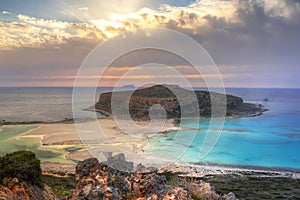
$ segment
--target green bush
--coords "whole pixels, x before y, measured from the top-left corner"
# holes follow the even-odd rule
[[[17,178],[20,180],[18,181],[23,181],[28,183],[37,184],[39,185],[41,182],[41,173],[40,162],[41,161],[36,158],[35,154],[29,151],[16,151],[0,158],[0,178],[1,184],[5,177],[13,178]]]
[[[76,188],[76,180],[74,175],[70,175],[67,177],[59,177],[47,175],[43,175],[42,178],[43,183],[44,183],[49,186],[54,193],[57,197],[61,197],[69,195],[71,190]]]

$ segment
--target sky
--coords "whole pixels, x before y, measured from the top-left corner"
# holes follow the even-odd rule
[[[112,0],[108,1],[98,0],[12,0],[8,1],[0,0],[0,86],[73,86],[77,72],[84,60],[97,45],[110,41],[120,36],[125,31],[134,31],[145,28],[167,28],[187,35],[199,43],[207,52],[213,60],[221,74],[226,87],[300,88],[299,74],[300,52],[300,0],[294,0],[161,0]],[[145,50],[119,58],[102,76],[103,81],[99,82],[99,86],[114,86],[116,82],[125,72],[130,72],[137,64],[144,64],[151,63],[151,58],[156,58],[181,73],[196,86],[204,86],[203,77],[197,75],[189,63],[170,54],[158,51]],[[160,74],[151,74],[161,65],[151,64],[134,74],[128,75],[125,84],[140,84],[140,82],[153,82],[153,75],[159,80],[168,80],[167,72]],[[85,86],[91,86],[93,79],[100,77],[96,70],[89,75],[79,78],[84,81]],[[176,74],[172,74],[172,80],[176,80]]]

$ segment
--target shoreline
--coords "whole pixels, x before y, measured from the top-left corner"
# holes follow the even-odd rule
[[[20,140],[26,140],[30,138],[38,138],[39,141],[36,150],[41,153],[43,151],[56,154],[56,153],[60,153],[59,155],[40,157],[43,162],[52,162],[57,163],[56,159],[60,159],[59,163],[67,163],[72,162],[72,163],[92,157],[91,153],[94,149],[106,155],[121,153],[122,151],[126,151],[132,154],[137,154],[144,155],[143,149],[148,143],[148,136],[155,133],[161,132],[165,133],[167,132],[180,130],[181,129],[174,124],[173,120],[169,120],[157,131],[145,128],[145,132],[134,132],[135,128],[129,126],[129,131],[133,130],[132,134],[125,132],[119,128],[113,119],[103,118],[105,119],[98,119],[98,123],[101,125],[102,135],[96,135],[89,132],[82,132],[81,135],[87,134],[87,138],[92,134],[92,139],[85,140],[88,144],[84,145],[76,128],[75,123],[65,123],[65,121],[60,121],[60,123],[49,122],[49,123],[32,122],[24,123],[8,123],[2,127],[27,126],[36,125],[37,127],[23,133],[17,138]],[[137,122],[137,125],[143,126],[147,126],[148,122]],[[89,126],[89,121],[79,124],[85,126]],[[13,135],[10,139],[17,139]],[[95,133],[100,132],[97,129]]]
[[[5,125],[24,125],[45,124],[72,124],[76,123],[74,118],[64,118],[66,119],[57,120],[41,121],[37,120],[27,121],[7,121],[4,119],[0,120],[0,126]],[[251,103],[254,104],[257,108],[261,109],[253,113],[243,113],[243,115],[236,115],[226,116],[223,118],[227,119],[248,118],[263,115],[263,113],[269,111],[269,109],[259,103]],[[87,109],[82,109],[89,112],[94,112],[102,114],[105,117],[97,118],[98,119],[113,119],[112,115],[103,110],[98,109],[94,108],[85,108]],[[211,117],[200,116],[196,118],[168,118],[167,121],[172,120],[173,120],[175,125],[181,120],[186,120],[201,119],[205,120],[212,119],[218,119],[221,117],[215,117],[213,118]],[[139,123],[139,122],[143,123],[149,122],[149,120],[133,120],[134,122]],[[77,123],[85,122],[87,121],[81,121]]]
[[[21,125],[42,124],[71,124],[76,123],[74,118],[64,118],[66,119],[57,120],[41,121],[37,120],[27,121],[7,121],[4,119],[0,120],[0,126],[3,125]],[[228,119],[247,118],[254,117],[262,115],[270,109],[266,108],[265,107],[265,106],[261,104],[256,102],[252,102],[251,104],[255,105],[259,110],[253,113],[244,113],[241,115],[236,115],[226,116],[223,118]],[[88,108],[82,109],[88,112],[94,112],[99,113],[103,115],[103,117],[96,119],[111,119],[113,118],[111,114],[103,110],[90,107],[91,108]],[[181,119],[175,118],[170,118],[166,120],[173,120],[175,125],[176,125],[178,121],[183,120],[188,120],[197,119],[195,118],[179,118]],[[198,119],[208,120],[209,119],[217,119],[220,117],[214,117],[214,118],[202,116],[199,116]],[[149,120],[139,120],[134,122],[137,122],[135,123],[142,122],[149,122]],[[244,102],[245,104],[249,104],[251,102]],[[86,122],[84,121],[79,121],[82,122]]]
[[[166,160],[165,166],[159,169],[181,174],[185,176],[189,176],[201,177],[207,175],[230,174],[234,174],[247,175],[261,177],[265,176],[276,177],[283,177],[300,179],[300,169],[296,169],[280,167],[246,166],[248,165],[230,165],[214,163],[174,163],[168,164]],[[95,148],[102,151],[103,153],[110,152],[114,155],[120,153],[120,151],[116,151],[113,147],[129,149],[133,154],[139,154],[135,156],[131,156],[131,159],[143,160],[148,153],[143,148],[149,144],[149,136],[156,133],[146,132],[148,133],[142,133],[143,138],[133,139],[119,129],[117,127],[113,119],[103,118],[105,119],[98,119],[100,124],[102,120],[105,124],[108,137],[112,137],[109,143],[100,144],[95,146]],[[21,136],[30,137],[37,136],[41,137],[40,144],[41,147],[63,148],[67,149],[75,145],[81,145],[77,141],[69,144],[67,140],[74,139],[72,135],[77,135],[76,131],[71,135],[70,128],[74,126],[74,122],[67,121],[63,120],[58,123],[53,122],[43,123],[33,122],[35,123],[7,124],[8,125],[42,125],[27,132]],[[75,149],[74,151],[68,151],[64,156],[66,160],[73,161],[73,163],[53,162],[46,161],[42,163],[43,172],[53,174],[59,174],[63,173],[68,174],[73,174],[75,171],[76,158],[84,159],[87,157],[92,157],[88,149],[84,148]],[[176,120],[168,120],[162,130],[156,134],[164,134],[175,131],[195,130],[195,128],[180,128],[176,122]],[[147,125],[146,122],[136,122],[140,125]],[[60,141],[62,144],[56,144],[55,141]],[[56,137],[60,135],[60,139]],[[50,143],[45,143],[46,140]]]
[[[169,165],[168,166],[167,162],[165,167],[158,167],[158,172],[161,173],[170,172],[170,173],[185,177],[192,177],[199,178],[207,176],[222,175],[236,175],[244,177],[264,178],[265,177],[281,178],[300,179],[300,169],[278,168],[255,166],[228,165],[206,165],[194,163],[190,163],[182,164],[177,163]],[[43,174],[58,176],[56,175],[63,176],[74,175],[75,173],[76,164],[68,163],[42,162],[41,161],[41,166]]]
[[[0,126],[5,125],[32,125],[39,124],[37,125],[46,124],[72,124],[85,122],[87,121],[74,122],[76,121],[72,118],[69,118],[61,120],[40,121],[36,120],[30,121],[6,121],[4,120],[0,121]],[[230,116],[226,116],[225,119],[230,119],[247,118],[259,116],[263,115],[263,113],[269,111],[269,109],[265,109],[263,110],[255,113],[247,114],[242,116],[238,115]],[[205,120],[214,119],[219,119],[219,117],[212,118],[210,117],[199,117],[197,118],[183,118],[177,119],[179,118],[173,118],[167,119],[167,121],[172,120],[173,120],[175,125],[181,120],[186,120],[201,119]],[[108,117],[98,118],[97,117],[98,120],[103,119],[114,119],[110,116],[106,116]],[[141,120],[139,121],[135,121],[133,122],[140,123],[138,122],[144,123],[150,122],[146,120]],[[98,112],[102,114],[102,111],[97,110],[93,112]],[[89,111],[93,111],[91,110],[86,110]]]
[[[31,121],[8,121],[4,120],[0,121],[0,126],[7,125],[34,125],[38,124],[36,125],[49,124],[71,124],[75,123],[73,118],[67,118],[62,120],[58,120],[42,121],[35,120]]]
[[[194,177],[203,177],[209,175],[236,175],[252,177],[278,177],[285,178],[300,179],[300,169],[281,168],[275,167],[250,166],[238,165],[223,165],[219,164],[213,165],[206,165],[199,163],[190,163],[182,164],[176,163],[178,164],[172,164],[166,167],[161,168],[160,171],[165,172],[169,172],[177,174],[181,176]]]

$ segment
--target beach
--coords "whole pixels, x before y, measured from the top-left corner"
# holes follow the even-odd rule
[[[84,145],[74,123],[52,123],[21,125],[5,125],[1,127],[2,129],[9,128],[16,128],[26,132],[18,134],[12,136],[3,141],[11,145],[8,141],[18,141],[22,144],[22,141],[27,141],[26,145],[30,148],[34,147],[38,150],[36,155],[42,160],[41,166],[44,174],[74,174],[76,163],[85,159],[96,156],[99,160],[103,161],[112,156],[122,152],[126,155],[127,159],[137,164],[142,163],[149,166],[151,165],[160,168],[161,173],[167,171],[174,173],[179,173],[185,176],[197,177],[201,177],[212,174],[215,175],[234,174],[247,175],[258,177],[264,176],[269,177],[284,177],[296,179],[300,179],[300,174],[298,170],[271,168],[236,166],[213,165],[176,162],[162,158],[155,157],[143,149],[149,144],[149,137],[155,134],[154,132],[140,133],[139,137],[127,134],[117,126],[116,122],[112,118],[98,119],[98,121],[101,126],[102,132],[105,133],[105,138],[99,138],[89,145]],[[172,120],[168,120],[158,134],[164,135],[176,131],[184,131]],[[148,122],[136,122],[140,126],[146,126]],[[81,122],[86,125],[90,122]]]
[[[300,171],[298,170],[287,169],[277,168],[267,168],[251,166],[231,166],[213,165],[209,165],[199,164],[187,163],[183,164],[179,162],[178,164],[174,164],[164,167],[160,169],[160,173],[167,172],[171,172],[175,174],[179,174],[180,176],[195,177],[204,177],[210,175],[236,175],[241,176],[258,178],[271,177],[276,177],[296,179],[300,179]]]
[[[61,122],[57,123],[38,123],[24,124],[4,125],[0,127],[7,132],[16,132],[15,134],[11,134],[5,138],[1,142],[6,144],[6,148],[0,149],[2,154],[9,153],[10,149],[18,150],[25,149],[29,149],[36,150],[36,153],[43,163],[49,163],[42,165],[44,169],[54,166],[54,168],[58,168],[57,164],[67,165],[69,168],[69,165],[73,166],[77,162],[92,157],[95,152],[97,153],[96,157],[101,160],[105,160],[110,156],[117,154],[124,151],[131,159],[136,160],[135,157],[139,157],[138,160],[142,161],[144,152],[143,149],[148,143],[148,136],[157,132],[148,131],[150,132],[142,132],[138,134],[132,135],[126,133],[117,126],[116,122],[112,119],[106,118],[108,119],[98,119],[97,121],[100,125],[102,134],[97,135],[97,138],[94,138],[92,142],[87,144],[81,140],[82,135],[78,134],[75,123],[65,123]],[[173,120],[168,120],[159,132],[165,133],[171,131],[175,131],[179,129],[173,122]],[[142,127],[147,125],[147,122],[137,122],[138,126]],[[83,122],[79,125],[89,126],[89,122]],[[24,146],[19,145],[16,149],[16,141]],[[19,129],[19,133],[15,131]],[[126,129],[128,132],[128,127]]]

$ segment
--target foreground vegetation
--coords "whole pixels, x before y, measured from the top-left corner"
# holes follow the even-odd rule
[[[233,175],[213,175],[207,176],[202,179],[210,183],[216,187],[216,191],[220,193],[225,193],[231,191],[235,193],[239,200],[247,199],[251,200],[272,199],[288,199],[292,200],[300,199],[300,179],[295,179],[279,177],[252,177]]]
[[[38,185],[41,183],[41,171],[40,162],[41,161],[36,158],[35,154],[29,151],[17,151],[6,155],[2,157],[0,157],[0,179],[1,185],[4,179],[5,178],[18,178],[18,180]]]
[[[202,180],[209,183],[215,187],[217,193],[222,194],[226,194],[230,192],[233,192],[239,200],[250,200],[273,199],[284,199],[295,200],[300,199],[300,180],[296,179],[276,177],[257,177],[234,175],[212,175],[206,176],[202,178],[180,177],[176,174],[168,173],[164,173],[170,185],[175,186],[182,185],[191,186],[191,183],[197,180]],[[194,199],[198,200],[202,200],[203,198],[197,194],[197,190],[191,191]]]
[[[42,175],[42,182],[49,186],[53,192],[57,197],[60,197],[65,196],[70,194],[71,189],[75,189],[76,183],[75,176],[73,175],[71,175],[67,177],[59,177],[47,175]]]
[[[4,178],[17,178],[21,182],[25,182],[40,186],[44,183],[50,187],[56,196],[61,197],[70,193],[70,190],[75,188],[75,176],[73,175],[66,177],[59,177],[46,175],[42,175],[40,164],[40,160],[36,158],[36,156],[33,152],[27,151],[17,151],[6,155],[0,158],[0,184],[3,184]]]
[[[194,200],[203,200],[208,199],[194,187],[192,187],[194,182],[200,180],[209,183],[215,187],[217,193],[222,195],[232,192],[236,195],[238,199],[243,200],[278,199],[288,199],[292,200],[300,199],[300,180],[298,179],[285,178],[281,177],[253,177],[254,174],[250,175],[249,174],[239,175],[210,175],[200,178],[182,177],[177,174],[168,173],[164,173],[161,175],[165,175],[169,185],[176,186],[183,185],[189,188]],[[21,181],[23,181],[38,185],[44,183],[50,187],[57,197],[61,197],[69,194],[71,190],[75,188],[76,183],[75,176],[71,175],[67,177],[60,177],[56,176],[42,175],[40,165],[40,160],[37,159],[35,154],[29,151],[19,151],[0,157],[0,183],[2,184],[4,178],[17,178]]]

